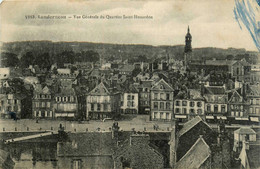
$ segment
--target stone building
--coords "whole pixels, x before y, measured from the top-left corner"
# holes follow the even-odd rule
[[[138,96],[138,92],[136,88],[134,86],[130,85],[131,86],[128,86],[126,90],[125,90],[121,96],[121,113],[128,114],[138,114],[139,100]]]
[[[259,123],[260,111],[260,85],[249,85],[247,88],[246,92],[247,94],[247,98],[249,101],[249,109],[248,107],[249,111],[248,114],[250,118],[250,120],[254,122]]]
[[[109,91],[107,87],[105,86],[103,82],[101,82],[101,83],[88,93],[86,97],[86,119],[98,119],[111,118],[115,116],[118,112],[118,110],[120,103],[120,98],[118,93],[114,93],[113,91]]]
[[[33,118],[52,118],[54,117],[53,110],[53,96],[50,89],[47,86],[43,87],[39,84],[34,88],[34,89],[32,101],[32,106]]]
[[[75,90],[70,86],[61,86],[57,93],[55,93],[54,98],[53,109],[55,118],[68,118],[73,119],[77,117],[78,115],[78,109],[77,96]]]
[[[181,122],[185,122],[197,116],[201,116],[204,120],[205,118],[204,108],[205,106],[205,100],[203,96],[202,98],[200,91],[198,90],[193,89],[189,89],[188,92],[187,97],[183,98],[182,98],[177,95],[174,101],[174,113],[175,119],[177,119]]]
[[[205,109],[206,119],[210,120],[212,119],[219,120],[221,119],[226,120],[227,118],[227,109],[228,96],[226,92],[225,87],[221,86],[207,86],[209,87],[204,87],[203,91],[203,95],[206,100],[205,107]]]
[[[166,81],[162,79],[155,83],[151,89],[151,120],[162,120],[169,121],[173,119],[173,94],[174,90],[173,89]]]

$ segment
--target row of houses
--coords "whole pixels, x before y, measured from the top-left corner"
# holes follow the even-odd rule
[[[57,118],[62,117],[71,118],[96,119],[113,118],[121,114],[150,114],[150,120],[156,120],[170,121],[173,119],[179,119],[180,122],[184,122],[193,118],[199,116],[210,121],[214,121],[220,119],[225,120],[229,119],[237,121],[251,121],[258,122],[260,113],[260,95],[258,86],[251,86],[243,87],[231,90],[226,90],[224,86],[203,86],[201,90],[192,89],[188,89],[184,95],[180,92],[176,95],[174,94],[174,90],[171,85],[167,83],[164,79],[162,79],[153,84],[148,85],[144,83],[138,87],[133,85],[129,85],[128,89],[123,91],[118,90],[110,86],[104,82],[100,83],[91,90],[85,94],[77,93],[73,87],[66,87],[60,88],[60,92],[53,94],[47,86],[43,87],[39,85],[35,88],[32,102],[33,118]]]

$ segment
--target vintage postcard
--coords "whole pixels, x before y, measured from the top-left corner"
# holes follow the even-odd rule
[[[122,0],[118,1],[112,0],[3,0],[0,7],[0,168],[7,169],[160,169],[164,168],[181,169],[209,168],[214,169],[242,168],[247,169],[260,168],[260,83],[260,0]]]

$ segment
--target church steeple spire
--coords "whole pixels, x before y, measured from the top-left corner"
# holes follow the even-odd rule
[[[190,33],[190,29],[188,25],[187,33],[185,37],[185,51],[183,52],[187,53],[192,51],[192,45],[191,47],[192,37]]]

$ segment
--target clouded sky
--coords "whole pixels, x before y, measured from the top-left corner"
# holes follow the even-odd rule
[[[145,1],[108,1],[104,2],[96,1],[77,0],[41,1],[32,0],[28,1],[13,1],[9,0],[1,4],[1,23],[0,38],[2,42],[13,41],[38,40],[69,41],[81,41],[111,43],[138,44],[163,45],[173,45],[184,44],[184,38],[189,24],[193,38],[192,47],[217,47],[226,48],[230,47],[243,48],[256,51],[255,45],[248,31],[242,25],[242,31],[236,21],[233,11],[235,4],[233,0],[199,0]],[[148,15],[153,17],[153,19],[73,19],[73,15],[102,15],[119,16],[126,15],[130,16],[135,15],[145,16]],[[25,18],[26,15],[35,15],[36,18],[40,15],[66,15],[67,19],[28,19]]]

